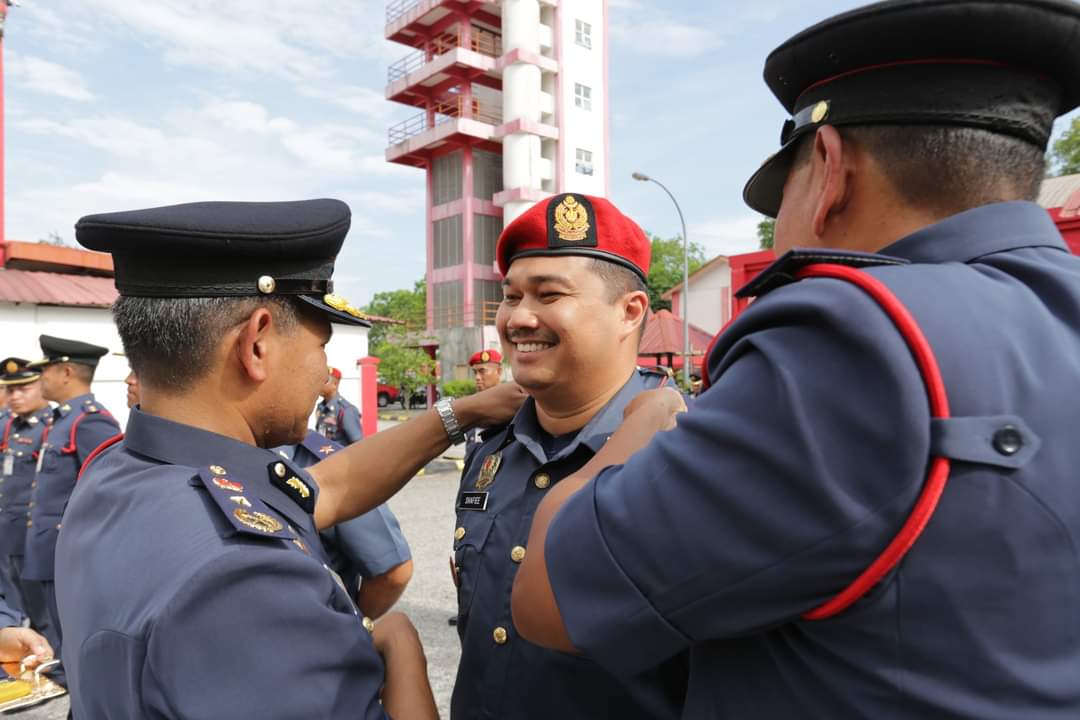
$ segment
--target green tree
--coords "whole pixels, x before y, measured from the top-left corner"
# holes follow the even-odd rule
[[[774,249],[775,220],[771,218],[763,218],[761,222],[757,225],[757,233],[760,249]]]
[[[1051,169],[1051,174],[1059,176],[1080,173],[1080,117],[1075,117],[1071,124],[1052,145],[1048,160],[1048,164]]]
[[[401,401],[404,408],[407,404],[409,399],[421,389],[434,381],[434,360],[425,352],[419,348],[409,347],[399,342],[400,338],[393,338],[376,346],[373,354],[380,359],[379,374],[384,383],[401,389]]]
[[[370,347],[377,347],[386,342],[391,334],[398,330],[423,330],[426,326],[426,283],[424,278],[416,281],[412,290],[404,289],[376,293],[372,300],[363,310],[369,314],[387,317],[404,322],[404,326],[375,323],[371,329],[369,336]]]
[[[663,239],[650,234],[651,246],[651,261],[647,284],[651,308],[655,311],[662,309],[671,309],[670,301],[661,299],[662,294],[683,282],[683,241],[681,237]],[[690,242],[688,247],[689,265],[689,273],[693,273],[705,263],[705,253],[702,246],[694,242]]]

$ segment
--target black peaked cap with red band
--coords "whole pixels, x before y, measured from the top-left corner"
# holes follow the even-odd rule
[[[971,127],[1019,138],[1045,151],[1055,118],[1080,105],[1080,4],[1071,0],[889,0],[837,15],[795,35],[768,55],[763,75],[768,86],[792,117],[782,126],[780,151],[767,160],[746,184],[743,198],[751,208],[775,217],[798,140],[823,126],[922,125]]]
[[[537,203],[507,226],[498,239],[496,254],[499,269],[505,277],[513,260],[521,257],[563,255],[593,257],[618,264],[631,270],[645,280],[648,275],[651,257],[651,244],[640,227],[624,215],[609,201],[603,198],[574,193],[557,195]]]

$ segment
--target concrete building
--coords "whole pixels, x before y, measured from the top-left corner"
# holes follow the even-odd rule
[[[420,109],[419,113],[389,128],[387,161],[425,169],[427,176],[427,209],[425,225],[428,299],[426,329],[438,339],[443,380],[468,377],[467,358],[478,349],[499,346],[493,320],[502,293],[494,262],[495,242],[502,228],[538,200],[564,191],[606,196],[609,180],[607,0],[395,0],[387,6],[386,37],[413,50],[388,68],[387,99]]]

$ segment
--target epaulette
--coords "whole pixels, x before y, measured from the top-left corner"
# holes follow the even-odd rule
[[[787,252],[734,294],[739,298],[760,297],[777,288],[794,282],[798,279],[795,274],[806,266],[818,264],[831,264],[859,268],[910,264],[906,259],[871,253],[825,249],[794,249]]]
[[[101,411],[101,408],[97,406],[95,402],[91,400],[87,400],[83,402],[82,408],[83,412],[89,414],[95,414]]]
[[[344,447],[317,432],[309,431],[301,444],[315,457],[321,459],[328,457]]]
[[[200,469],[198,478],[222,511],[236,532],[261,537],[269,537],[291,540],[296,536],[288,529],[287,522],[255,495],[249,494],[243,480],[229,476],[226,469],[217,465],[211,465]]]

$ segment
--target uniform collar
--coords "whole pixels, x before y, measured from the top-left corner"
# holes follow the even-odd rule
[[[1021,201],[989,204],[963,212],[919,230],[880,250],[879,254],[902,258],[918,263],[970,262],[986,255],[1026,247],[1050,247],[1068,252],[1060,233],[1047,211],[1036,203]]]
[[[131,409],[123,443],[127,449],[167,464],[195,468],[214,465],[224,468],[228,479],[235,480],[255,489],[259,497],[274,509],[286,515],[292,523],[305,526],[312,524],[312,518],[288,496],[270,483],[269,476],[275,463],[283,461],[293,474],[302,474],[312,488],[317,487],[307,474],[292,461],[274,452],[232,439],[222,435],[148,414],[136,408]]]
[[[37,411],[25,417],[16,415],[15,424],[20,427],[31,426],[36,426],[40,425],[44,427],[53,418],[53,408],[49,405],[47,405]]]
[[[60,403],[54,412],[58,417],[66,417],[75,409],[80,408],[85,404],[89,402],[93,402],[94,398],[93,393],[87,393],[72,398],[62,403]]]
[[[623,420],[623,411],[632,398],[646,388],[645,380],[636,369],[616,394],[577,434],[571,443],[552,458],[546,458],[540,439],[542,431],[537,418],[534,398],[529,397],[525,402],[516,415],[508,430],[508,434],[518,441],[541,463],[568,457],[581,445],[587,446],[593,453],[597,452],[621,424]]]

